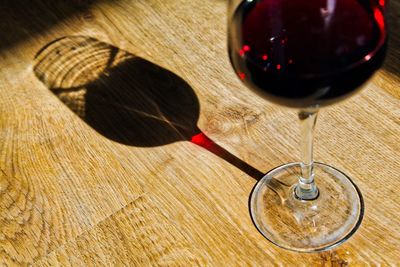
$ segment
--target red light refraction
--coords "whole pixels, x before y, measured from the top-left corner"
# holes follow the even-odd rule
[[[193,143],[198,145],[214,153],[218,151],[218,150],[215,143],[204,134],[205,133],[200,132],[200,133],[193,136],[192,136],[190,141]]]

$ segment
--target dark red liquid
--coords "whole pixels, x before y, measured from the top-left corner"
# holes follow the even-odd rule
[[[297,107],[307,107],[315,105],[326,105],[339,100],[359,88],[382,64],[386,48],[386,29],[383,13],[384,0],[376,1],[370,0],[248,0],[242,2],[236,10],[230,23],[229,38],[229,52],[232,64],[240,79],[252,89],[271,101],[288,106]]]

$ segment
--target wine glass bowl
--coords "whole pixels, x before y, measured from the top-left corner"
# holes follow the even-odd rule
[[[299,0],[248,0],[244,1],[231,1],[232,5],[236,7],[229,18],[229,54],[231,62],[239,77],[248,87],[269,100],[287,106],[306,108],[312,106],[322,106],[334,103],[346,97],[360,87],[382,64],[386,49],[386,27],[384,22],[383,7],[379,4],[383,1],[345,0],[313,0],[309,1]]]
[[[333,167],[322,163],[313,163],[313,132],[319,108],[341,101],[358,91],[382,64],[386,53],[387,33],[385,19],[385,0],[230,0],[228,14],[228,46],[231,63],[239,79],[250,89],[262,97],[274,103],[299,109],[298,115],[301,123],[300,162],[285,164],[270,171],[258,182],[253,191],[250,202],[251,216],[258,230],[270,241],[283,248],[303,252],[323,251],[340,244],[349,238],[359,227],[363,217],[364,209],[363,198],[358,188],[347,175]]]

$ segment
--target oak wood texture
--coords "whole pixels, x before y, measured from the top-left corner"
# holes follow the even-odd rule
[[[261,173],[285,162],[296,161],[298,153],[297,141],[299,137],[295,111],[273,105],[255,96],[240,83],[231,69],[226,52],[226,1],[189,1],[133,0],[101,1],[5,1],[0,4],[0,65],[0,266],[104,265],[161,266],[241,266],[296,265],[335,266],[400,265],[400,176],[400,35],[398,31],[400,18],[400,1],[392,1],[390,18],[392,33],[387,61],[362,92],[339,104],[322,110],[317,127],[315,159],[332,164],[350,175],[360,188],[365,199],[366,211],[362,226],[351,239],[339,247],[323,253],[301,254],[283,250],[271,244],[258,233],[251,220],[248,207],[249,194]]]

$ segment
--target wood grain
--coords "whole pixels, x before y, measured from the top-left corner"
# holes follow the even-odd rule
[[[366,214],[361,227],[351,239],[339,247],[324,253],[302,254],[286,251],[271,244],[258,233],[251,220],[248,208],[249,196],[259,174],[285,162],[297,160],[299,134],[295,111],[275,106],[255,96],[238,81],[231,69],[226,51],[226,1],[162,1],[158,0],[78,1],[35,1],[28,5],[22,1],[5,1],[1,3],[0,44],[0,233],[0,265],[9,266],[98,265],[237,266],[296,265],[335,266],[396,265],[400,263],[400,200],[399,189],[400,79],[400,33],[395,29],[399,22],[400,1],[391,1],[392,34],[387,61],[364,90],[350,99],[322,111],[318,122],[315,157],[317,161],[330,163],[350,175],[359,186],[365,198]],[[200,135],[209,136],[215,143],[194,141],[192,137]]]
[[[198,249],[190,236],[184,235],[180,229],[160,211],[153,199],[143,194],[123,208],[88,231],[79,236],[74,242],[68,243],[51,253],[43,260],[37,263],[37,265],[51,266],[57,264],[76,266],[77,265],[103,265],[107,264],[116,265],[123,265],[128,263],[139,266],[148,265],[199,265],[203,266],[207,264],[209,256]]]

